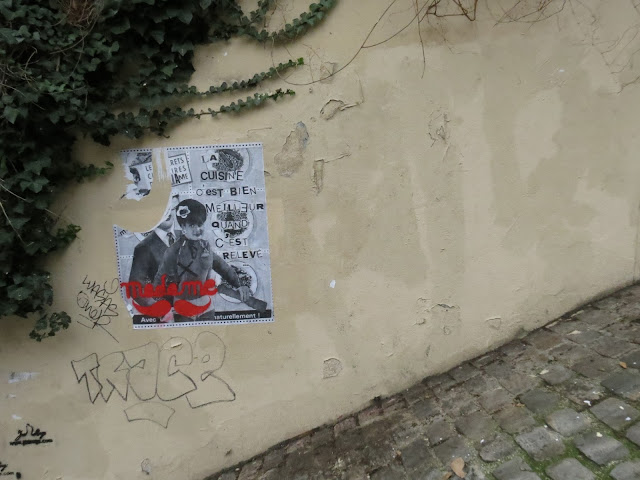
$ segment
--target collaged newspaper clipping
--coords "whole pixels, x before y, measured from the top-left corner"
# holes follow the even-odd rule
[[[114,226],[114,231],[121,291],[125,304],[132,315],[134,329],[266,322],[273,321],[273,308],[262,148],[260,143],[129,150],[121,152],[127,177],[133,182],[122,197],[139,200],[148,194],[153,184],[154,162],[164,165],[162,172],[170,177],[172,188],[168,206],[160,222],[149,232],[134,232]]]

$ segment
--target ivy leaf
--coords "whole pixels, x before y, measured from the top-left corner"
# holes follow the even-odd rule
[[[25,299],[32,294],[32,289],[27,288],[25,287],[12,285],[7,289],[9,298],[11,298],[20,301]]]
[[[193,51],[194,47],[193,43],[189,42],[186,42],[182,43],[176,43],[171,47],[171,51],[174,52],[178,53],[182,56],[184,56],[187,52],[192,51]]]
[[[123,15],[120,21],[117,25],[111,27],[111,32],[115,34],[119,35],[125,32],[131,28],[131,26],[128,17],[125,15]]]
[[[29,218],[21,217],[14,217],[12,218],[11,219],[11,226],[16,230],[20,231],[29,220]]]
[[[150,32],[151,37],[159,44],[162,44],[164,41],[164,32],[161,30],[154,30]]]
[[[11,123],[14,124],[20,112],[20,110],[16,108],[10,106],[6,106],[4,109],[3,114],[6,119]]]
[[[41,192],[43,187],[49,183],[49,179],[42,177],[36,177],[33,181],[28,184],[28,188],[29,188],[36,193],[37,193]]]
[[[51,164],[51,159],[46,157],[42,157],[29,163],[25,166],[26,170],[31,171],[39,176],[43,168],[48,168]]]
[[[193,15],[191,11],[185,10],[181,10],[178,16],[178,17],[183,23],[188,24],[190,23],[193,17]]]

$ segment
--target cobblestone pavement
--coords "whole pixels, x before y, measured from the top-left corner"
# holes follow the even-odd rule
[[[368,408],[278,445],[247,462],[210,476],[205,480],[319,480],[324,479],[419,480],[588,480],[595,479],[640,480],[640,285],[635,285],[585,307],[500,348],[437,376],[427,378],[405,391],[384,399],[374,399]]]

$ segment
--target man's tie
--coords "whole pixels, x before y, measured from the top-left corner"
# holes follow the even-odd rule
[[[167,231],[167,237],[169,246],[173,245],[175,241],[175,237],[173,233],[169,231],[168,233]]]

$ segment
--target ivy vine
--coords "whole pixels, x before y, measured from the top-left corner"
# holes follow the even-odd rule
[[[74,181],[81,181],[109,172],[113,164],[83,166],[72,158],[72,148],[78,135],[87,135],[105,146],[115,134],[138,138],[149,133],[164,135],[168,128],[185,119],[242,111],[285,96],[295,95],[293,91],[279,89],[271,93],[258,93],[217,108],[204,111],[186,110],[180,105],[197,98],[256,88],[264,82],[303,63],[302,59],[282,63],[245,80],[218,85],[202,91],[188,84],[193,72],[194,49],[199,45],[245,36],[260,42],[279,43],[296,39],[322,20],[337,0],[320,0],[310,5],[307,11],[277,32],[263,28],[267,16],[274,6],[275,0],[260,0],[255,10],[245,13],[236,0],[0,0],[0,130],[0,270],[0,317],[17,316],[37,319],[30,336],[39,341],[69,327],[71,320],[66,312],[49,312],[54,296],[50,274],[42,266],[44,256],[66,246],[75,239],[80,229],[77,225],[67,224],[51,208],[57,194]]]

